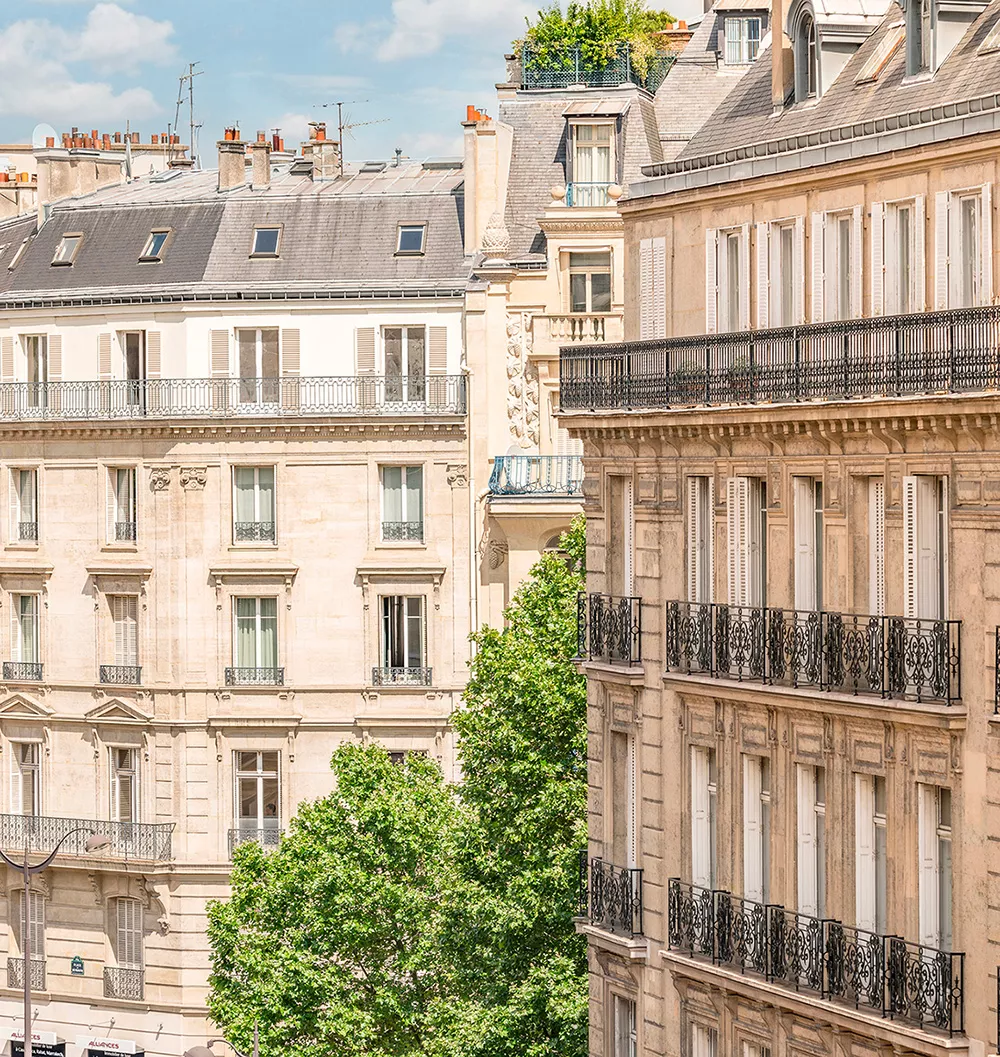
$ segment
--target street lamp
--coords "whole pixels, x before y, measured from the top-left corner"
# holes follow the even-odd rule
[[[224,1038],[208,1039],[205,1046],[195,1046],[185,1051],[183,1057],[217,1057],[210,1047],[216,1043],[221,1043],[230,1047],[237,1057],[246,1057]],[[252,1057],[259,1057],[259,1029],[255,1022],[254,1029],[254,1039]]]
[[[85,850],[90,853],[107,847],[111,842],[107,835],[99,834],[84,827],[77,827],[64,834],[50,854],[40,864],[30,865],[28,861],[28,843],[26,826],[24,858],[22,863],[15,862],[0,849],[0,859],[13,869],[21,872],[23,877],[22,920],[22,964],[24,1002],[23,1057],[32,1057],[31,1024],[31,983],[30,960],[31,956],[30,909],[30,880],[33,875],[48,868],[67,839],[74,834],[84,832],[89,834],[85,844]]]

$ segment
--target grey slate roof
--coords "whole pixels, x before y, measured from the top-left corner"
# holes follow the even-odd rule
[[[249,186],[219,194],[216,172],[182,172],[167,181],[149,180],[106,189],[56,205],[12,272],[0,266],[0,303],[132,295],[186,297],[228,293],[331,292],[457,292],[463,288],[470,270],[464,255],[462,170],[424,171],[418,165],[373,175],[356,175],[327,183],[313,183],[309,178],[280,171],[267,191],[252,191]],[[250,258],[252,234],[256,225],[282,226],[279,258]],[[398,224],[425,222],[425,253],[421,256],[395,256]],[[173,233],[161,263],[140,263],[138,258],[152,229],[169,228]],[[50,264],[63,233],[83,232],[83,240],[72,267],[54,267]],[[0,228],[0,243],[6,242],[9,224]]]

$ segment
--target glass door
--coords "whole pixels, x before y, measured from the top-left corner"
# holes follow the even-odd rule
[[[385,403],[423,403],[425,399],[426,383],[426,344],[424,327],[385,328],[383,335],[384,353]]]
[[[279,333],[277,328],[241,329],[237,331],[239,356],[239,378],[238,401],[241,406],[255,408],[265,405],[277,405],[279,398]]]
[[[27,370],[27,408],[44,409],[47,405],[48,364],[47,345],[47,337],[43,335],[31,335],[24,338]]]

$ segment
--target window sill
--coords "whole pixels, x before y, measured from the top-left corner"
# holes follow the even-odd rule
[[[376,547],[393,550],[427,550],[427,543],[420,541],[407,541],[403,540],[397,541],[380,540]]]
[[[13,551],[25,551],[30,552],[39,550],[40,545],[38,541],[17,541],[8,543],[5,547],[6,550]]]
[[[279,548],[277,541],[246,541],[248,542],[230,543],[227,549],[231,552],[262,551],[277,551]]]
[[[276,252],[272,253],[262,253],[253,253],[249,254],[249,259],[278,259],[280,255]]]
[[[138,550],[138,545],[136,541],[123,541],[121,542],[107,542],[100,547],[102,552],[125,553],[136,553]]]
[[[900,83],[902,87],[921,84],[925,83],[933,79],[934,75],[934,71],[927,70],[913,75],[908,75],[903,77]]]

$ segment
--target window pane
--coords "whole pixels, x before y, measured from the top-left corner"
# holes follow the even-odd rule
[[[423,251],[424,231],[424,225],[400,226],[398,241],[398,253],[419,253]]]
[[[239,771],[257,771],[258,753],[250,751],[241,751],[237,753],[237,766]]]
[[[254,778],[240,778],[238,785],[239,805],[238,803],[239,817],[241,821],[251,821],[256,824],[258,813],[258,780]]]
[[[392,386],[389,381],[400,379],[403,373],[402,366],[402,330],[398,328],[387,328],[384,332],[384,349],[386,384],[386,399],[401,399],[401,391],[398,386]]]
[[[277,379],[279,372],[279,333],[277,329],[266,329],[261,331],[261,377],[269,379]],[[268,386],[261,399],[272,402],[277,399],[276,389]]]
[[[262,598],[260,602],[260,655],[258,666],[264,668],[272,668],[277,666],[277,600],[273,598]]]
[[[382,472],[383,476],[383,521],[392,523],[404,521],[402,485],[403,467],[384,467]]]
[[[261,795],[263,810],[263,829],[277,829],[280,824],[278,813],[278,781],[276,777],[266,777],[261,779]]]
[[[279,236],[279,228],[256,228],[253,253],[274,254],[277,252]]]
[[[419,597],[407,597],[406,602],[406,652],[405,667],[423,667],[423,599]]]
[[[266,773],[277,774],[278,770],[278,754],[277,750],[259,753],[261,770]]]
[[[911,213],[908,207],[896,209],[897,227],[897,259],[898,263],[897,272],[898,302],[897,309],[898,313],[909,313],[911,309],[911,290],[910,227]]]
[[[578,312],[582,313],[588,311],[587,298],[587,275],[584,273],[571,273],[570,278],[570,308],[571,312]]]
[[[234,471],[235,508],[235,521],[243,523],[254,521],[254,493],[255,475],[253,467],[237,467]]]
[[[844,217],[838,220],[838,269],[837,318],[843,320],[849,318],[851,313],[851,277],[852,255],[851,237],[852,219]]]
[[[256,630],[257,600],[250,598],[237,598],[236,603],[237,635],[237,648],[236,667],[257,667]]]
[[[422,467],[407,467],[406,472],[405,521],[417,523],[422,522]]]
[[[610,271],[610,253],[569,253],[569,266],[571,270],[598,271]]]
[[[591,304],[590,311],[596,313],[603,313],[610,312],[611,306],[611,273],[593,273],[591,277]]]
[[[274,467],[263,467],[258,470],[258,508],[257,513],[259,521],[273,523],[275,519],[274,486]]]
[[[257,377],[257,332],[253,330],[239,330],[238,335],[239,359],[240,377],[246,379],[252,379]]]

